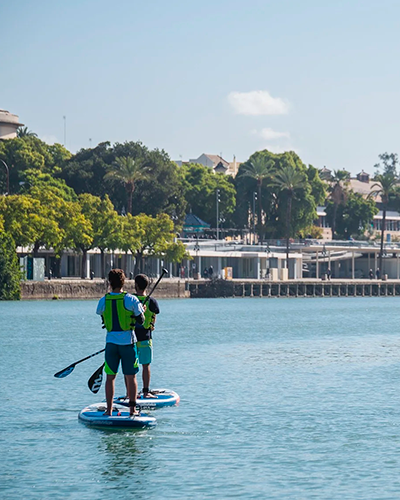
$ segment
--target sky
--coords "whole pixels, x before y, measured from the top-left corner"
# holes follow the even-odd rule
[[[201,153],[220,154],[228,161],[246,161],[253,152],[264,149],[276,152],[295,150],[304,163],[335,170],[344,168],[355,174],[362,170],[372,173],[381,153],[398,153],[400,148],[400,0],[245,0],[165,0],[137,1],[69,0],[65,2],[50,0],[0,0],[0,107],[18,115],[21,122],[47,142],[60,142],[73,152],[104,142],[141,141],[150,148],[164,149],[174,161],[200,157]]]

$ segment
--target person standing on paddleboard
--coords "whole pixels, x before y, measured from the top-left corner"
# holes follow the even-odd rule
[[[111,415],[115,388],[115,380],[120,362],[125,379],[129,401],[130,413],[133,417],[136,413],[136,407],[137,387],[136,374],[139,370],[137,354],[135,343],[136,339],[133,329],[135,324],[141,324],[145,321],[144,313],[145,309],[137,297],[123,291],[125,279],[124,271],[120,269],[112,269],[107,277],[112,291],[100,299],[97,308],[96,313],[102,316],[104,325],[107,330],[105,353],[105,371],[107,375],[105,388],[107,405],[106,415]]]
[[[153,357],[152,338],[156,316],[160,312],[158,302],[152,297],[147,298],[146,291],[149,284],[149,279],[145,274],[140,274],[135,277],[135,285],[136,295],[142,304],[146,304],[145,321],[141,324],[135,324],[135,332],[137,340],[137,347],[139,363],[142,365],[143,397],[145,398],[149,398],[153,397],[150,391],[150,366]]]

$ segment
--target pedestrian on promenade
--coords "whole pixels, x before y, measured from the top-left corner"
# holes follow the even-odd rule
[[[380,277],[380,270],[378,267],[376,270],[376,279],[378,279],[379,281]]]
[[[369,279],[373,279],[374,278],[374,274],[372,269],[370,269],[369,272]]]
[[[115,379],[121,361],[129,402],[129,409],[131,417],[136,414],[136,407],[137,387],[136,374],[139,370],[138,361],[135,343],[136,339],[133,330],[133,324],[142,324],[144,320],[144,308],[137,297],[123,291],[125,279],[124,271],[120,269],[112,269],[107,277],[112,291],[100,299],[97,308],[96,313],[102,316],[103,322],[107,331],[105,353],[105,371],[107,375],[105,388],[107,407],[105,415],[111,415],[115,389]]]

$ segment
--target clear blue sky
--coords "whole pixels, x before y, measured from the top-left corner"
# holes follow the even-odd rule
[[[334,169],[345,168],[354,173],[363,169],[372,173],[380,152],[400,152],[400,2],[393,0],[272,0],[217,0],[87,1],[21,0],[16,2],[0,2],[0,108],[19,115],[21,121],[45,140],[64,142],[64,114],[67,122],[67,147],[73,151],[104,141],[140,140],[150,148],[164,148],[173,159],[195,158],[203,152],[222,155],[230,162],[234,155],[243,162],[255,151],[266,147],[275,151],[295,149],[306,164]]]

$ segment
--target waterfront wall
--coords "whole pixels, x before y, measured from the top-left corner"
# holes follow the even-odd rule
[[[55,279],[54,280],[38,281],[24,281],[21,285],[21,299],[100,299],[108,290],[106,280],[69,280],[63,279],[59,280]],[[189,293],[187,285],[184,280],[176,280],[172,281],[166,280],[161,280],[153,294],[155,298],[181,298],[188,297]],[[134,280],[127,280],[125,284],[124,290],[134,294]]]
[[[264,297],[268,298],[291,297],[359,297],[377,296],[381,297],[390,296],[400,296],[400,280],[381,281],[379,280],[334,280],[330,281],[308,279],[308,280],[269,281],[231,280],[233,281],[220,280],[197,282],[190,282],[189,287],[190,297],[194,298],[215,297]]]
[[[154,298],[189,298],[236,297],[263,297],[267,298],[292,297],[337,297],[400,296],[400,280],[334,280],[330,281],[318,280],[267,281],[257,280],[218,280],[162,280],[158,285],[154,293]],[[22,282],[22,299],[98,299],[108,291],[106,282],[102,280],[63,280],[29,281]],[[134,293],[134,281],[127,280],[124,289],[130,293]]]

